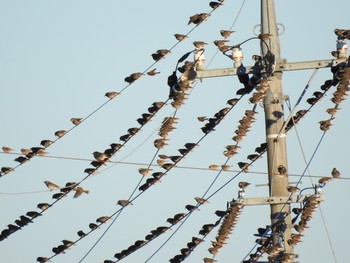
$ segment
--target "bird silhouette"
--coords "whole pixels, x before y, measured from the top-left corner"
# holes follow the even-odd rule
[[[95,159],[100,162],[104,162],[108,160],[108,156],[104,153],[96,151],[95,151],[92,153]]]
[[[29,160],[29,159],[23,156],[20,156],[15,159],[13,160],[15,161],[21,164],[22,164]]]
[[[110,220],[111,220],[111,217],[107,216],[102,216],[96,219],[97,224],[98,223],[105,223]]]
[[[53,195],[52,194],[52,199],[54,199],[58,200],[64,197],[65,196],[67,195],[64,193],[57,193]]]
[[[46,148],[50,146],[53,142],[54,141],[48,140],[42,140],[40,143],[42,146]]]
[[[43,211],[47,210],[51,205],[47,203],[40,203],[36,206]]]
[[[86,232],[85,234],[82,230],[79,230],[77,233],[80,238],[82,238],[86,236]]]

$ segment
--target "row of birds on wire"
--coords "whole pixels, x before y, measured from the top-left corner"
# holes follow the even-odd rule
[[[22,152],[25,156],[24,158],[29,159],[36,155],[44,155],[46,147],[47,147],[53,143],[49,140],[45,140],[41,143],[44,147],[32,147],[29,151],[25,151],[26,149]],[[83,193],[88,191],[78,187],[71,187],[77,185],[74,183],[68,183],[63,189],[67,190],[71,189],[75,191],[75,197],[79,196],[82,192]],[[216,123],[219,118],[220,121],[220,117],[215,120],[211,120],[202,129],[205,134],[212,130],[219,123]],[[133,129],[128,132],[121,140],[125,142],[130,139],[132,135],[136,134],[138,130]],[[140,77],[142,75],[136,74],[132,74],[124,80],[130,84]],[[338,95],[334,95],[334,99],[339,99],[339,95],[341,97],[345,95],[346,91],[345,86],[339,90]],[[101,158],[100,152],[94,152],[94,156],[98,164],[104,157],[103,153]],[[67,132],[63,130],[59,130],[54,134],[59,138],[63,137]],[[72,118],[71,122],[75,125],[79,125],[83,119],[79,118]],[[105,94],[109,99],[113,98],[119,94],[114,92],[110,92]],[[36,218],[39,215],[32,212],[34,211],[27,212],[28,217]],[[20,224],[26,223],[31,222],[24,216],[19,217],[23,221]],[[1,169],[1,172],[4,174],[8,173],[12,169]],[[5,152],[9,152],[12,150],[8,147],[4,147],[3,150]],[[22,164],[28,160],[20,158],[22,159],[16,160]],[[58,195],[53,199],[60,199],[63,195]],[[110,150],[112,153],[115,149],[114,150],[112,144]],[[156,53],[164,54],[163,50]],[[143,122],[147,117],[142,116]],[[196,19],[194,23],[199,24]],[[349,74],[344,74],[347,76]],[[148,74],[152,75],[153,73]],[[99,164],[96,165],[99,167]]]
[[[131,249],[127,250],[126,249],[123,253],[121,252],[119,253],[117,258],[119,259],[125,257],[127,252],[126,251],[134,251],[135,249],[134,245]],[[191,149],[184,148],[183,150],[186,151],[182,153],[187,153],[196,145],[194,144],[188,144],[187,147]],[[161,233],[165,231],[168,228],[161,228],[161,232],[159,228],[157,233],[157,231],[153,231],[158,234],[154,235],[157,236]],[[176,162],[177,160],[178,162],[180,157],[178,156],[172,157],[172,159]],[[169,170],[169,168],[174,166],[174,164],[171,164],[169,165],[162,168],[164,168],[166,167],[166,170]],[[245,169],[247,168],[247,164],[245,164],[241,163],[242,166],[239,166]],[[181,218],[183,214],[179,214],[182,215],[179,217],[175,217],[177,216],[173,217],[179,219],[174,221],[178,221]],[[145,244],[146,240],[145,242],[137,242],[137,244]],[[249,112],[251,113],[251,111],[245,111],[248,113],[248,116],[244,116],[246,117],[250,116],[249,115]],[[298,122],[298,119],[294,119],[294,122]],[[210,131],[216,126],[212,127],[208,130]],[[281,169],[279,169],[283,172],[285,172],[285,170]],[[213,122],[208,122],[208,124],[212,123],[216,123],[212,121]],[[97,227],[95,226],[91,226],[95,229]],[[150,239],[152,240],[153,238],[148,237],[148,239]],[[203,120],[203,118],[199,118],[199,120]],[[158,179],[156,175],[155,181],[156,180]],[[225,152],[226,155],[225,156],[229,153]],[[307,111],[304,111],[304,115],[306,112]],[[312,106],[315,104],[313,103],[311,106]],[[162,129],[159,130],[161,130],[160,132],[161,134]],[[144,172],[145,172],[145,170],[141,170]],[[219,111],[219,113],[221,112],[223,111]],[[161,157],[165,158],[164,156]],[[203,131],[203,132],[207,133],[204,131]],[[212,166],[211,166],[212,168],[214,167]],[[149,187],[148,185],[147,189]],[[327,83],[329,83],[328,81]],[[220,116],[219,114],[218,116]],[[300,116],[299,114],[298,116]],[[166,123],[165,121],[164,123]],[[233,148],[235,148],[234,146]],[[254,156],[253,154],[252,156]],[[143,175],[145,175],[144,173]],[[293,189],[292,187],[291,189]],[[163,130],[164,132],[164,129]],[[159,174],[158,175],[159,177]]]

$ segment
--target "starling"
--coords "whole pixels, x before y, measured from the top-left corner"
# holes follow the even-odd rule
[[[36,206],[43,211],[47,210],[51,205],[47,203],[40,203]]]
[[[220,2],[211,1],[209,4],[210,7],[214,9],[218,8],[221,4],[222,5]]]
[[[86,235],[86,233],[85,233],[81,230],[77,232],[78,236],[81,238],[85,237]]]
[[[284,165],[279,165],[277,168],[278,173],[282,175],[283,175],[287,174],[287,170],[286,167],[282,166]]]
[[[335,168],[333,168],[331,174],[333,178],[340,178],[340,174],[341,175],[339,171]]]
[[[109,157],[104,153],[103,153],[96,151],[92,153],[94,157],[97,161],[103,162],[107,161]]]
[[[89,226],[90,229],[93,230],[97,229],[98,227],[98,225],[94,223],[90,223]]]
[[[125,207],[129,205],[134,205],[130,202],[132,201],[126,200],[119,200],[118,199],[117,204],[123,207]]]
[[[59,138],[63,137],[66,133],[66,131],[64,130],[59,130],[55,132],[54,135]]]
[[[110,99],[112,99],[119,95],[119,93],[117,92],[111,91],[113,92],[109,92],[105,93],[105,96]]]
[[[227,30],[220,30],[220,33],[222,37],[227,38],[231,36],[231,34],[235,33],[235,31]]]
[[[125,81],[126,82],[130,84],[131,84],[138,79],[143,75],[143,73],[137,72],[135,73],[133,73],[124,79]]]
[[[57,185],[49,181],[44,181],[45,184],[50,190],[51,191],[60,189],[61,188]]]
[[[72,190],[75,191],[75,193],[73,197],[73,198],[77,198],[83,193],[84,193],[88,194],[89,192],[89,190],[86,190],[81,187],[77,187]]]
[[[179,41],[183,41],[186,37],[187,39],[187,35],[179,34],[174,34],[174,37]]]
[[[82,118],[71,118],[71,122],[76,126],[80,124],[82,122]]]

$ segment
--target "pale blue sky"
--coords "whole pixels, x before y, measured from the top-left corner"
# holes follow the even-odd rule
[[[0,146],[6,145],[18,152],[23,148],[37,147],[42,139],[54,139],[54,131],[71,128],[70,117],[84,118],[108,100],[103,95],[108,91],[121,91],[126,85],[124,78],[133,72],[144,71],[154,62],[150,55],[160,49],[172,47],[176,42],[174,33],[188,33],[194,25],[187,25],[189,17],[197,13],[210,12],[209,1],[180,0],[176,1],[112,1],[0,0],[0,85],[2,93]],[[191,33],[188,39],[177,45],[167,57],[154,66],[162,73],[154,77],[144,76],[47,150],[48,156],[93,159],[92,152],[106,149],[130,128],[139,126],[136,121],[154,101],[166,101],[168,94],[167,77],[172,73],[177,61],[184,53],[193,50],[192,41],[202,40],[208,43],[205,53],[210,69],[231,67],[233,62],[216,51],[213,41],[221,38],[219,30],[231,28],[243,1],[227,1],[210,16],[210,18]],[[8,263],[34,262],[38,256],[53,256],[51,249],[64,239],[77,240],[77,230],[88,231],[88,225],[100,216],[112,214],[118,210],[117,199],[127,199],[140,179],[138,170],[145,165],[119,164],[108,166],[81,184],[91,192],[74,200],[71,194],[51,208],[40,218],[0,243],[0,261]],[[127,207],[95,249],[87,256],[84,262],[102,262],[145,236],[153,229],[166,223],[167,218],[184,211],[185,204],[195,204],[194,196],[202,196],[218,172],[196,169],[172,169],[167,176],[137,199],[132,207]],[[281,56],[291,62],[306,60],[331,59],[330,51],[335,50],[336,38],[333,32],[335,28],[350,28],[349,19],[350,2],[346,0],[332,1],[276,1],[277,20],[286,27],[281,39]],[[323,191],[326,200],[321,206],[329,234],[338,262],[347,262],[348,223],[350,219],[348,196],[350,166],[348,160],[349,102],[345,100],[309,168],[312,176],[329,176],[333,167],[337,167],[345,179],[332,181]],[[0,179],[1,230],[41,202],[51,203],[52,192],[48,192],[43,181],[48,180],[60,185],[70,181],[79,181],[84,178],[83,170],[89,166],[89,161],[38,157]],[[178,112],[179,121],[167,147],[160,153],[174,155],[187,142],[197,142],[202,136],[202,124],[196,120],[196,116],[212,116],[223,107],[241,86],[236,77],[205,79],[196,85],[185,105]],[[215,210],[225,209],[226,202],[237,196],[237,182],[247,181],[253,184],[247,189],[247,197],[267,196],[268,187],[255,187],[255,184],[266,184],[266,155],[250,168],[251,173],[242,174],[193,214],[178,232],[150,262],[166,262],[180,251],[198,232],[203,224],[216,222]],[[246,97],[226,117],[213,133],[209,134],[178,166],[206,168],[212,163],[221,164],[227,159],[222,155],[225,146],[233,142],[231,138],[245,110],[253,108]],[[291,174],[301,174],[305,168],[302,152],[309,159],[322,135],[318,122],[329,117],[325,110],[331,106],[332,89],[296,127],[302,146],[300,147],[294,129],[287,136],[289,169]],[[254,245],[256,229],[269,224],[269,207],[245,207],[232,235],[216,257],[218,262],[240,262]],[[152,143],[158,137],[156,131],[163,119],[174,112],[169,103],[113,159],[133,163],[149,163],[156,151]],[[317,209],[302,240],[295,250],[300,256],[299,262],[335,262],[319,209]],[[230,44],[239,43],[253,36],[253,28],[260,23],[260,1],[248,0],[245,4],[233,28],[237,32],[230,37]],[[258,106],[257,121],[241,145],[240,153],[228,162],[236,172],[237,162],[244,161],[265,138],[263,107]],[[57,255],[52,262],[79,262],[110,223],[108,223],[79,242],[64,255]],[[294,105],[313,71],[284,73],[283,88]],[[145,262],[175,230],[177,226],[128,257],[122,262]],[[216,228],[186,261],[199,262],[210,255],[208,250],[217,233]],[[305,101],[326,80],[333,77],[329,69],[320,69],[298,110],[307,108]],[[252,65],[251,56],[260,53],[258,41],[249,41],[243,48],[245,65]],[[0,165],[13,167],[17,156],[0,154]],[[223,173],[208,194],[211,194],[236,173]],[[304,178],[300,188],[310,187],[310,179]],[[292,176],[289,181],[295,182],[299,178]],[[153,171],[165,171],[157,166]]]

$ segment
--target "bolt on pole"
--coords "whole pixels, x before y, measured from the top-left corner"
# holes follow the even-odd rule
[[[269,185],[269,193],[270,197],[283,196],[290,196],[287,188],[289,184],[288,177],[288,172],[286,148],[286,135],[284,130],[281,130],[284,123],[284,111],[283,106],[284,96],[282,92],[282,71],[274,71],[274,64],[281,62],[280,51],[280,45],[275,13],[274,0],[261,0],[261,54],[266,60],[271,71],[268,75],[270,86],[266,93],[264,100],[265,121],[266,129],[267,150]],[[291,231],[291,227],[290,204],[270,204],[273,245],[279,245],[288,253],[293,253],[293,248],[288,245],[287,241],[290,237]],[[285,167],[286,172],[282,172],[278,167]],[[264,34],[268,34],[265,39]]]

